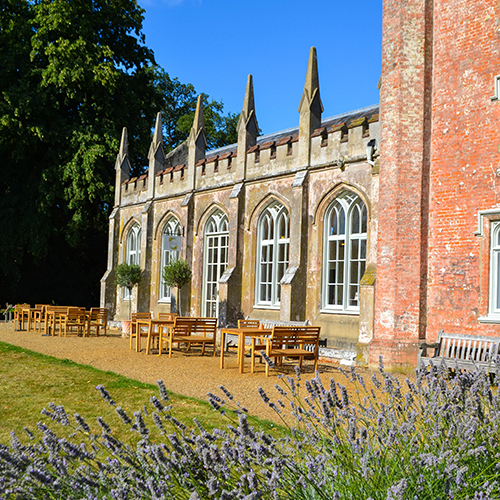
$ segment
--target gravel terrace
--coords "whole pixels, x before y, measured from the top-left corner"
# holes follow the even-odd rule
[[[121,337],[120,332],[110,331],[107,336],[79,337],[75,335],[66,337],[55,337],[42,336],[39,332],[15,331],[13,323],[0,323],[0,341],[62,359],[68,359],[80,364],[89,365],[98,369],[117,373],[136,380],[153,384],[159,379],[163,380],[168,390],[180,394],[205,400],[208,391],[222,396],[219,386],[223,385],[232,392],[236,400],[246,406],[252,415],[276,421],[278,418],[270,408],[264,404],[257,391],[258,387],[262,387],[272,399],[279,397],[274,385],[278,382],[275,371],[268,379],[264,373],[265,365],[258,362],[256,366],[256,373],[250,374],[250,359],[246,357],[246,373],[240,375],[236,362],[236,354],[233,349],[227,356],[224,370],[220,369],[219,349],[216,356],[209,355],[201,356],[194,348],[190,354],[175,349],[171,358],[164,354],[158,356],[155,351],[147,356],[145,352],[145,339],[142,351],[138,353],[129,349],[129,339]],[[338,365],[320,362],[319,369],[320,377],[325,385],[329,385],[331,377],[348,388],[351,394],[352,386],[340,371]],[[314,377],[312,362],[304,361],[303,379]],[[280,372],[294,375],[294,364],[285,362]],[[371,373],[365,369],[358,369],[368,383]]]

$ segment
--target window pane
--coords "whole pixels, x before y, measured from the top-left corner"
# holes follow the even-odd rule
[[[361,232],[363,233],[367,233],[367,209],[365,204],[363,202],[362,211],[362,225]]]
[[[345,233],[346,228],[345,225],[345,213],[343,209],[344,208],[340,208],[339,217],[339,233],[337,234],[344,235]]]
[[[352,210],[351,215],[351,234],[356,234],[360,232],[360,218],[359,209],[356,205]]]

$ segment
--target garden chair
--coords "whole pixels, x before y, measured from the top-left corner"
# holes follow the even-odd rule
[[[25,317],[29,322],[29,315],[28,318],[26,314],[24,311],[31,306],[30,305],[25,303],[23,304],[19,304],[15,305],[14,310],[14,322],[15,330],[17,330],[17,325],[19,325],[19,330],[24,330],[24,325]]]
[[[33,312],[32,321],[33,319],[33,326],[35,331],[41,331],[42,329],[42,324],[44,324],[46,319],[45,320],[45,315],[46,307],[49,305],[45,304],[35,304],[35,309]]]
[[[73,307],[69,307],[66,313],[61,315],[61,332],[65,337],[75,329],[76,329],[77,335],[80,336],[84,335],[86,326],[86,313],[85,308]]]
[[[284,357],[289,358],[299,358],[299,366],[301,369],[304,357],[313,357],[314,361],[314,370],[317,369],[319,349],[319,343],[320,327],[310,326],[274,326],[271,336],[264,339],[265,351],[269,358],[274,358],[276,364],[281,365]],[[256,353],[264,349],[258,349],[256,345],[252,350],[252,374],[254,370]],[[269,376],[269,365],[266,363],[266,376]]]
[[[99,336],[100,329],[104,329],[104,335],[107,335],[107,320],[108,312],[107,308],[91,308],[87,324],[87,334],[90,335],[91,328],[95,328],[96,337]]]
[[[140,343],[138,340],[138,335],[145,337],[147,337],[147,332],[138,332],[137,325],[137,319],[152,319],[152,313],[148,312],[137,312],[131,314],[130,340],[130,349],[133,350],[133,339],[136,339],[136,351]]]
[[[263,324],[257,319],[239,319],[238,322],[238,328],[262,328]],[[250,356],[252,356],[252,349],[261,350],[265,349],[264,339],[265,335],[260,337],[255,337],[255,339],[252,338],[251,344],[243,346],[245,350],[248,347],[250,350]],[[264,361],[260,357],[261,362]]]

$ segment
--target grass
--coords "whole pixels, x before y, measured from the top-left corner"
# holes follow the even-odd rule
[[[151,413],[152,406],[148,403],[151,396],[158,396],[158,388],[154,385],[141,382],[119,375],[113,372],[99,370],[87,365],[81,365],[67,359],[62,360],[5,343],[0,342],[0,443],[9,444],[12,430],[22,439],[24,426],[34,431],[38,422],[50,423],[50,419],[41,414],[41,410],[53,401],[57,405],[62,405],[70,416],[78,413],[85,418],[93,431],[100,432],[95,419],[100,415],[115,431],[115,436],[125,442],[135,442],[138,438],[137,433],[130,433],[121,423],[113,407],[107,404],[96,389],[96,385],[102,385],[108,390],[112,397],[130,416],[135,412],[145,407]],[[176,418],[191,429],[194,416],[207,428],[224,427],[228,424],[227,418],[214,411],[207,402],[169,392],[170,400]],[[256,426],[281,432],[285,432],[274,424],[258,418],[249,418],[249,422]]]

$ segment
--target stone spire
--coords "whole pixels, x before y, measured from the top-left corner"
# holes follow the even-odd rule
[[[207,144],[205,132],[204,116],[203,99],[202,95],[199,95],[193,124],[188,140],[188,189],[195,189],[195,177],[196,165],[198,161],[205,158],[205,153]]]
[[[120,205],[121,201],[121,186],[124,181],[130,177],[130,164],[128,156],[128,137],[127,130],[124,126],[122,133],[120,144],[119,152],[116,159],[115,166],[116,173],[115,184],[115,207]]]
[[[148,174],[148,198],[151,199],[154,197],[154,186],[156,173],[164,169],[165,159],[165,154],[163,145],[162,122],[162,117],[161,112],[158,112],[152,141],[149,150],[148,157],[149,161]]]
[[[242,109],[237,126],[238,134],[237,176],[235,177],[239,180],[244,179],[246,174],[246,150],[256,144],[259,129],[257,119],[256,119],[254,98],[253,81],[251,73],[248,77],[245,95]]]
[[[321,115],[323,111],[323,107],[320,96],[316,49],[315,47],[311,47],[310,52],[307,71],[303,93],[298,110],[300,114],[299,133],[299,159],[301,164],[305,166],[310,164],[310,139],[312,132],[316,129],[321,127]]]

